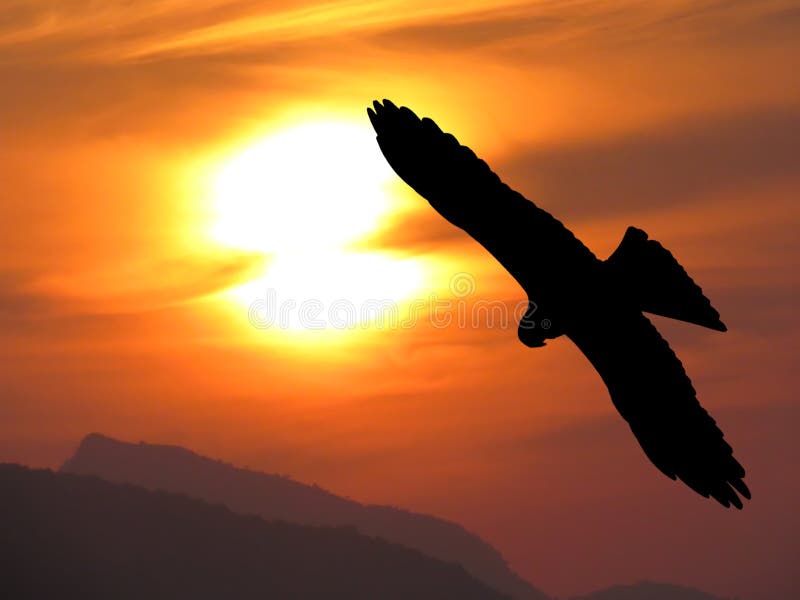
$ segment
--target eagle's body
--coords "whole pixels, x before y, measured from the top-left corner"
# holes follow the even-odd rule
[[[543,346],[545,341],[565,334],[580,348],[607,384],[614,405],[629,424],[649,459],[670,478],[678,478],[704,496],[741,508],[742,504],[737,492],[747,499],[751,495],[742,480],[745,474],[715,423],[698,402],[694,390],[677,357],[643,313],[649,312],[725,331],[717,312],[671,254],[641,230],[630,227],[618,249],[606,261],[601,261],[560,222],[502,182],[470,149],[460,145],[452,135],[443,133],[430,119],[419,119],[409,109],[384,101],[368,111],[382,152],[396,173],[450,222],[466,231],[504,266],[528,294],[531,307],[519,325],[519,340],[531,347]]]

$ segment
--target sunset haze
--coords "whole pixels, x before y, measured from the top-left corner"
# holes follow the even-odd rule
[[[291,476],[361,502],[396,506],[456,522],[498,548],[517,573],[551,596],[566,597],[643,580],[675,583],[742,600],[789,600],[799,596],[800,502],[797,392],[800,145],[800,4],[789,1],[547,1],[501,4],[484,0],[407,2],[189,0],[10,0],[0,9],[0,461],[56,469],[91,431],[130,441],[177,445],[246,468]],[[726,334],[651,316],[682,361],[702,403],[717,421],[745,468],[753,498],[742,511],[726,510],[654,470],[618,415],[598,374],[565,337],[533,350],[517,341],[515,312],[528,298],[508,273],[468,236],[442,219],[394,174],[381,155],[365,109],[375,98],[392,100],[432,119],[487,161],[503,180],[562,221],[602,260],[615,250],[629,224],[641,228],[672,251],[722,315]]]

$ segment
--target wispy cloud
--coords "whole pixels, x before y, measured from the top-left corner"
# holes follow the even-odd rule
[[[192,257],[187,256],[168,260],[157,260],[121,267],[121,272],[87,272],[74,276],[31,272],[12,272],[0,273],[0,319],[5,321],[58,318],[66,316],[140,313],[160,309],[214,294],[258,276],[264,265],[264,257],[260,255],[218,253],[213,255]]]
[[[778,108],[727,116],[711,115],[675,122],[609,139],[571,142],[561,146],[533,148],[516,151],[497,165],[498,171],[523,190],[554,207],[565,217],[609,216],[624,211],[641,211],[667,206],[672,207],[729,190],[800,179],[800,111],[782,110]]]

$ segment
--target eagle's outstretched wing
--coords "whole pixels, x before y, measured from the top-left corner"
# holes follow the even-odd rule
[[[419,119],[408,107],[399,108],[385,99],[382,104],[374,102],[374,110],[368,108],[368,115],[378,135],[378,143],[386,159],[398,175],[433,206],[444,218],[466,231],[490,252],[530,294],[529,278],[533,272],[551,271],[558,272],[561,260],[576,256],[588,262],[598,260],[562,223],[508,186],[469,148],[461,145],[453,135],[445,133],[429,118]],[[536,264],[531,263],[544,253],[551,258]]]
[[[733,456],[731,448],[723,438],[723,433],[697,400],[695,391],[680,361],[656,329],[643,314],[632,311],[621,311],[582,321],[581,325],[567,334],[595,367],[608,388],[614,405],[629,425],[646,454],[659,469],[672,479],[678,478],[705,497],[711,496],[728,508],[731,504],[741,509],[742,503],[736,492],[749,499],[751,494],[743,481],[745,470]]]
[[[635,306],[606,306],[590,315],[583,315],[567,334],[592,363],[608,387],[613,403],[629,424],[648,457],[669,477],[679,478],[701,495],[713,497],[725,506],[743,506],[737,493],[750,499],[749,491],[743,481],[744,469],[732,456],[732,451],[714,421],[700,405],[682,365],[658,331]],[[565,226],[503,183],[470,149],[460,145],[453,136],[442,132],[431,119],[419,119],[413,112],[385,100],[367,111],[384,155],[397,174],[452,223],[464,229],[496,257],[527,291],[537,275],[549,270],[550,280],[557,278],[561,263],[593,265],[599,261]],[[536,257],[549,256],[549,261],[532,264]]]

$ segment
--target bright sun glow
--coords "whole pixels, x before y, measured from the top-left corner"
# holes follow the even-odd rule
[[[393,175],[378,149],[371,129],[353,124],[330,122],[304,124],[284,130],[247,149],[223,167],[216,181],[218,220],[212,233],[217,240],[237,247],[267,252],[308,251],[342,246],[375,228],[381,215],[389,210],[389,200],[383,188]]]
[[[377,147],[372,130],[365,126],[339,122],[306,123],[280,131],[247,149],[224,165],[216,178],[214,192],[216,220],[211,234],[217,241],[233,247],[262,252],[270,257],[265,277],[230,290],[229,295],[250,309],[250,320],[271,328],[294,331],[349,330],[374,320],[375,303],[398,304],[416,292],[421,284],[421,269],[414,259],[399,259],[387,253],[350,250],[353,243],[377,230],[393,208],[387,186],[394,176]]]

